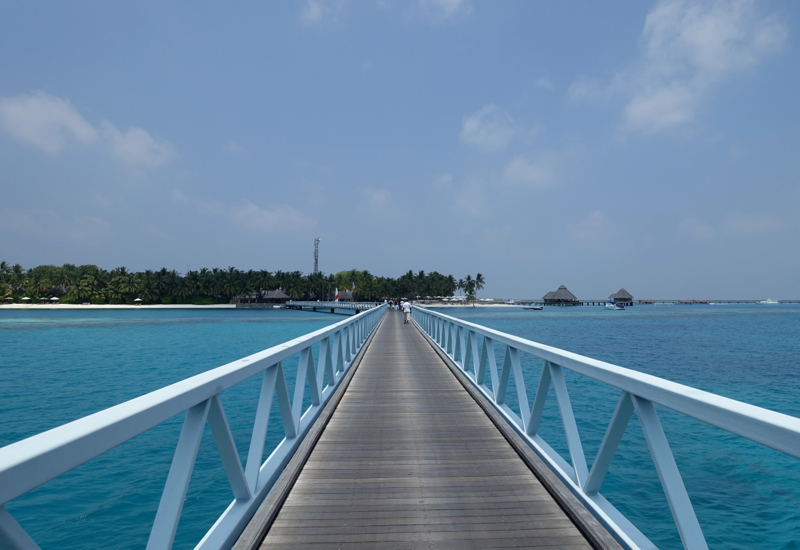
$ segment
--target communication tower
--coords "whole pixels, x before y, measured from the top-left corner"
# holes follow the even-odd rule
[[[319,244],[321,240],[321,238],[315,238],[314,241],[314,274],[320,273],[319,272],[318,262],[319,256]]]

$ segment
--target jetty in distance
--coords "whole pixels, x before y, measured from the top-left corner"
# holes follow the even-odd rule
[[[642,299],[634,300],[630,305],[652,305],[661,304],[684,305],[703,305],[726,304],[800,304],[800,300],[746,300],[724,299]],[[586,306],[604,306],[609,300],[596,299],[579,299],[575,305]],[[525,305],[531,304],[542,305],[555,305],[553,304],[547,304],[541,299],[518,299],[513,303]]]

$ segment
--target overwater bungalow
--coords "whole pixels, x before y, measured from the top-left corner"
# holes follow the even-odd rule
[[[629,293],[622,287],[618,292],[613,294],[609,296],[609,300],[616,304],[624,305],[625,306],[629,306],[633,304],[633,296]]]
[[[581,305],[581,303],[574,294],[573,294],[562,284],[556,291],[552,291],[543,296],[544,305],[573,306]]]

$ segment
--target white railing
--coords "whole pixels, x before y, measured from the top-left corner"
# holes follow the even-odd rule
[[[354,302],[332,301],[293,301],[286,301],[286,307],[305,308],[330,309],[345,309],[363,311],[385,305],[385,304],[373,302]]]
[[[758,407],[649,375],[537,343],[415,306],[412,310],[412,319],[465,374],[567,486],[614,535],[620,543],[630,548],[656,548],[648,539],[599,493],[606,474],[634,410],[638,418],[684,547],[688,549],[707,549],[706,542],[654,405],[659,405],[791,456],[800,459],[800,419]],[[619,389],[621,393],[592,467],[588,469],[563,372],[565,368]],[[537,434],[548,390],[552,384],[571,460],[567,462]],[[522,352],[544,361],[532,405],[528,398],[520,358]],[[514,411],[505,403],[507,384],[513,375],[520,411]],[[495,355],[495,344],[505,347],[503,363],[498,373]],[[484,383],[488,372],[491,387]]]
[[[205,425],[209,424],[235,499],[197,545],[197,549],[217,549],[231,546],[270,489],[352,364],[354,359],[385,313],[386,308],[375,308],[317,331],[179,382],[0,449],[0,532],[18,549],[38,549],[37,545],[5,508],[5,504],[150,429],[186,411],[186,415],[147,545],[147,549],[168,549],[172,546]],[[263,379],[246,464],[242,466],[219,394],[261,372]],[[276,393],[285,436],[266,461],[262,462],[273,399]],[[294,397],[290,400],[282,361],[299,354]],[[309,388],[311,405],[303,411],[306,384]],[[318,359],[315,365],[312,347],[319,343]]]

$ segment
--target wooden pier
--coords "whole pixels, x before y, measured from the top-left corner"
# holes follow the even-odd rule
[[[320,417],[319,435],[300,448],[236,544],[234,549],[343,548],[385,549],[404,548],[557,548],[566,549],[621,548],[614,539],[556,478],[498,415],[461,381],[462,375],[446,363],[413,324],[402,324],[402,313],[389,311],[369,343],[337,405],[332,405],[327,417]]]

